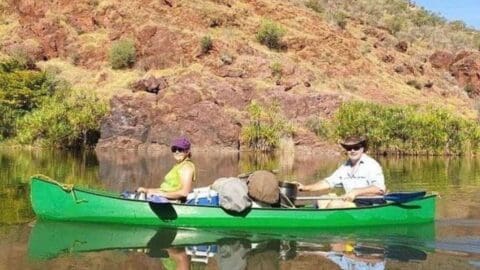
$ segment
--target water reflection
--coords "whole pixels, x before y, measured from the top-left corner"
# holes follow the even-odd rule
[[[160,263],[167,267],[174,265],[176,269],[187,269],[194,264],[217,266],[217,269],[278,269],[279,263],[288,261],[291,265],[300,267],[305,260],[311,260],[338,265],[343,269],[383,269],[387,260],[401,261],[401,262],[426,260],[429,251],[428,244],[434,239],[433,224],[417,225],[417,231],[413,228],[382,227],[370,229],[347,229],[322,231],[316,230],[303,230],[297,233],[292,230],[267,231],[224,231],[164,229],[118,225],[107,225],[38,221],[31,232],[28,244],[28,256],[35,260],[52,260],[81,253],[97,253],[114,250],[123,252],[128,256],[139,253],[150,258],[158,258]]]
[[[314,157],[311,155],[307,161],[305,156],[288,153],[284,153],[277,155],[270,155],[263,153],[240,153],[203,152],[199,153],[194,153],[192,159],[196,165],[198,180],[195,184],[198,187],[211,184],[214,180],[223,177],[237,176],[242,173],[250,172],[263,169],[276,171],[279,179],[310,181],[314,181],[318,169],[329,165],[334,168],[338,161],[330,158],[318,156]],[[174,161],[170,152],[160,152],[153,154],[143,154],[122,151],[118,152],[114,151],[98,152],[97,155],[99,162],[99,177],[104,184],[109,187],[118,191],[123,190],[128,190],[140,186],[158,186],[162,181],[164,176],[173,165]]]

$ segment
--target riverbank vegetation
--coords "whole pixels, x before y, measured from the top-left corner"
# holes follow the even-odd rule
[[[0,61],[0,141],[32,145],[76,148],[81,146],[94,145],[99,136],[100,120],[107,111],[106,103],[100,99],[91,91],[72,89],[67,82],[58,79],[51,73],[30,69],[19,60],[13,58]]]
[[[363,134],[368,137],[370,149],[374,152],[405,155],[457,155],[478,152],[480,144],[480,127],[477,122],[455,114],[444,109],[429,107],[423,108],[415,106],[392,106],[363,102],[350,102],[342,105],[329,126],[334,130],[329,133],[338,138],[356,134]]]
[[[480,126],[476,120],[466,118],[441,108],[406,105],[383,105],[369,102],[351,101],[341,105],[332,119],[322,119],[314,116],[306,121],[305,126],[319,137],[335,144],[338,140],[347,136],[360,134],[368,137],[370,151],[381,154],[406,155],[463,155],[469,153],[476,153],[480,151]],[[278,149],[279,144],[282,137],[292,137],[295,131],[294,124],[283,117],[278,105],[262,105],[254,100],[248,107],[249,123],[242,128],[242,139],[244,144],[251,149],[268,152]]]
[[[252,101],[247,108],[248,118],[249,116],[249,122],[242,130],[242,140],[248,147],[254,150],[265,151],[271,151],[277,148],[280,142],[280,138],[285,137],[290,137],[293,133],[293,125],[286,120],[280,113],[279,105],[275,103],[268,105],[264,105],[260,104],[256,101]]]

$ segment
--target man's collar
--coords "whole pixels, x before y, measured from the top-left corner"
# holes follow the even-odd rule
[[[364,154],[363,152],[359,160],[357,161],[360,163],[364,163],[365,156],[365,152]],[[346,163],[346,165],[351,166],[352,166],[351,160],[349,158]]]

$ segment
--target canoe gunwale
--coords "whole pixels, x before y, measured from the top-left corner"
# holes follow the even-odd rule
[[[218,206],[198,205],[192,205],[181,203],[169,202],[171,203],[158,203],[142,200],[131,199],[127,198],[123,198],[118,195],[112,192],[107,192],[86,188],[73,186],[71,190],[68,191],[59,186],[57,182],[49,180],[49,178],[45,179],[42,177],[34,176],[30,178],[30,182],[35,180],[44,182],[53,185],[58,186],[58,188],[63,190],[66,192],[73,192],[77,191],[86,193],[91,195],[105,197],[112,199],[123,201],[126,201],[130,203],[149,204],[150,206],[157,205],[168,205],[185,207],[202,208],[217,208],[221,209],[225,211],[222,207]],[[290,211],[313,212],[327,212],[343,210],[347,210],[351,211],[371,209],[405,205],[407,203],[388,202],[384,204],[364,206],[360,207],[342,208],[321,209],[315,208],[283,208],[279,207],[265,208],[249,208],[250,210],[261,211]],[[419,198],[409,202],[415,202],[429,199],[438,196],[435,194],[430,194],[420,198]]]

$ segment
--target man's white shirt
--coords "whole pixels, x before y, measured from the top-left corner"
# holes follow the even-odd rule
[[[342,165],[330,176],[324,180],[329,184],[330,188],[334,188],[335,186],[342,185],[346,193],[347,193],[356,188],[363,188],[371,186],[375,186],[385,191],[384,175],[380,164],[374,159],[363,153],[356,167],[352,165],[349,159]]]

